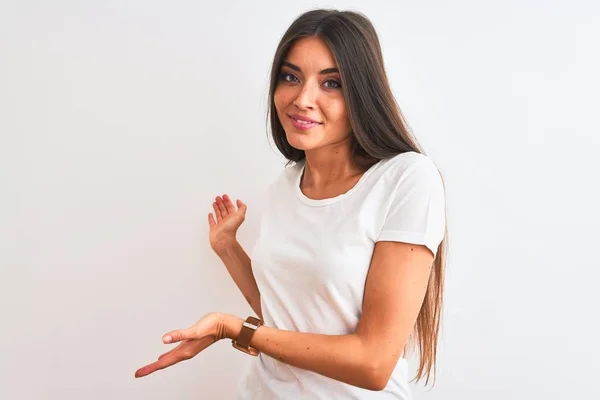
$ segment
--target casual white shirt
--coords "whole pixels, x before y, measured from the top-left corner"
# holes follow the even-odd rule
[[[445,203],[443,183],[435,165],[429,157],[415,152],[407,152],[379,162],[365,172],[354,187],[347,192],[332,198],[316,200],[306,197],[300,188],[300,181],[305,165],[305,160],[286,168],[267,190],[265,208],[261,218],[259,237],[251,256],[253,271],[261,296],[261,306],[265,325],[279,329],[319,334],[340,335],[353,333],[361,316],[365,283],[375,243],[379,241],[397,241],[425,245],[435,254],[444,234],[445,226]],[[371,391],[338,381],[313,372],[288,365],[261,353],[257,358],[253,358],[239,384],[238,399],[337,399],[411,399],[407,361],[400,357],[386,388],[381,391]]]

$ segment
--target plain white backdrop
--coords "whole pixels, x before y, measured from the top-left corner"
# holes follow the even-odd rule
[[[443,172],[447,186],[450,238],[445,313],[436,386],[430,391],[420,383],[413,389],[416,400],[596,399],[600,332],[598,279],[600,138],[598,122],[600,7],[592,1],[342,1],[323,3],[300,1],[6,1],[0,3],[0,399],[9,400],[231,399],[249,357],[233,349],[227,340],[216,344],[194,359],[136,381],[133,372],[171,347],[160,343],[164,332],[189,326],[208,312],[219,311],[248,316],[251,311],[208,244],[206,217],[215,195],[227,193],[248,203],[248,217],[239,239],[249,253],[253,248],[263,190],[283,169],[283,159],[268,141],[265,121],[268,71],[279,38],[297,15],[317,6],[363,11],[380,33],[388,73],[396,97],[418,139]]]

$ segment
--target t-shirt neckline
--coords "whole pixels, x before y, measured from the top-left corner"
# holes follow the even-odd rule
[[[306,159],[301,161],[300,167],[294,181],[294,190],[299,200],[308,205],[315,206],[326,206],[337,202],[350,195],[356,191],[381,163],[384,160],[380,160],[365,171],[354,186],[346,192],[331,198],[319,199],[313,199],[306,196],[302,191],[300,187],[300,182],[306,167]]]

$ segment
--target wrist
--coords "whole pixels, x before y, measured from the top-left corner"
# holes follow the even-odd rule
[[[225,338],[237,340],[238,337],[244,323],[244,319],[231,314],[222,314],[221,319],[223,323],[224,331],[224,336]]]
[[[220,257],[224,256],[225,255],[232,250],[236,243],[237,243],[237,239],[236,237],[232,237],[230,238],[225,238],[218,241],[213,247],[213,251]]]

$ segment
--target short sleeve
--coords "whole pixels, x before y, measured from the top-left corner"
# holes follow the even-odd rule
[[[377,241],[396,241],[424,245],[430,249],[435,257],[439,245],[444,237],[446,225],[444,185],[438,169],[430,158],[419,153],[419,157],[408,162],[400,165],[393,171],[396,185],[388,205],[388,209]]]

